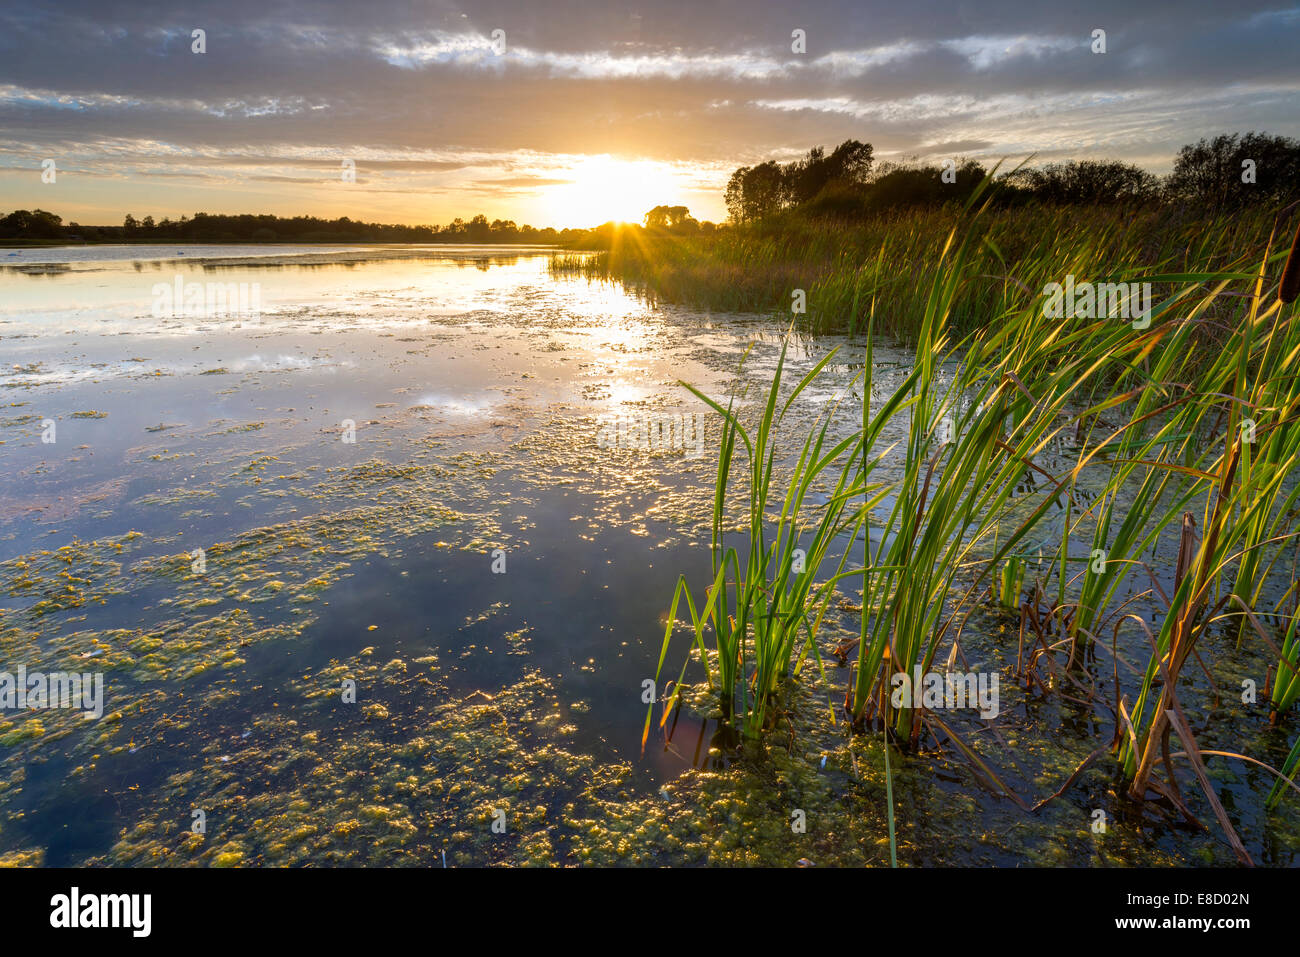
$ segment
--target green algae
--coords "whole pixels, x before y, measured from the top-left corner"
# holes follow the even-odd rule
[[[95,603],[106,604],[109,598],[124,594],[121,584],[122,567],[118,559],[143,535],[133,532],[92,542],[76,540],[52,550],[45,550],[0,562],[0,594],[29,601],[27,613],[34,617]]]
[[[819,686],[808,674],[790,686],[783,723],[761,748],[738,752],[708,730],[718,704],[703,686],[690,687],[683,719],[669,742],[650,742],[676,760],[662,779],[592,744],[609,711],[566,702],[575,692],[537,670],[466,696],[466,674],[411,646],[355,656],[301,674],[285,694],[261,686],[245,657],[294,650],[362,563],[376,557],[398,562],[422,547],[481,553],[489,544],[524,544],[537,491],[565,487],[581,497],[571,521],[582,540],[615,527],[663,546],[696,544],[711,507],[712,458],[596,447],[597,419],[583,408],[557,407],[538,413],[534,426],[502,451],[459,451],[462,438],[420,432],[436,415],[432,407],[395,416],[365,435],[373,444],[348,463],[275,431],[275,455],[226,447],[211,451],[198,478],[193,464],[157,463],[158,489],[131,502],[160,508],[160,523],[177,534],[125,543],[121,552],[103,539],[69,561],[25,555],[26,569],[0,562],[0,583],[21,606],[5,616],[0,644],[11,659],[40,647],[43,661],[94,666],[111,677],[113,709],[102,723],[62,714],[40,715],[40,733],[21,715],[0,736],[22,730],[1,755],[0,844],[12,856],[44,854],[18,826],[26,765],[71,757],[70,781],[117,801],[122,829],[112,847],[87,862],[225,866],[337,863],[434,865],[515,864],[885,864],[888,854],[880,735],[851,735],[829,715],[839,688]],[[984,787],[948,742],[929,740],[919,753],[893,754],[901,861],[905,864],[1225,862],[1223,850],[1204,838],[1173,854],[1153,822],[1127,821],[1105,765],[1085,773],[1068,796],[1032,817]],[[973,722],[958,726],[971,746],[1029,800],[1055,791],[1089,749],[1061,726],[1088,718],[1010,689],[1010,659],[984,650],[1003,675],[1008,704],[995,734]],[[474,653],[508,649],[527,664],[534,630],[495,620],[510,606],[500,601],[464,621],[482,627]],[[254,518],[229,509],[228,531],[197,538],[171,516],[226,516],[232,490]],[[150,754],[167,766],[164,785],[130,790],[132,762]],[[1115,819],[1108,834],[1091,834],[1088,812],[1100,805]],[[1006,621],[971,625],[1012,647]],[[1289,812],[1272,823],[1279,843],[1295,830]],[[207,834],[190,830],[193,807],[210,814]],[[343,681],[358,682],[358,704],[341,703]],[[203,547],[208,570],[192,572],[190,549]],[[637,409],[673,409],[666,391]],[[849,604],[839,625],[856,634],[856,608]],[[104,604],[120,606],[114,625],[104,628]],[[791,829],[793,811],[805,812],[806,831]],[[506,831],[491,830],[501,811]]]
[[[426,497],[442,471],[368,463],[327,472],[320,496],[345,483],[412,493],[423,505],[395,529],[389,509],[363,505],[264,527],[206,546],[207,571],[194,573],[188,553],[136,555],[146,544],[137,533],[122,541],[81,542],[0,565],[11,593],[40,593],[42,580],[85,562],[93,573],[73,575],[87,599],[100,600],[165,585],[172,593],[154,601],[172,616],[144,629],[67,630],[47,643],[57,662],[85,661],[157,690],[127,695],[94,730],[58,715],[51,723],[0,728],[14,759],[39,760],[59,737],[82,762],[73,779],[96,776],[105,761],[141,747],[165,747],[186,768],[166,778],[164,802],[120,792],[130,824],[108,853],[88,863],[221,866],[378,863],[394,865],[450,864],[587,865],[882,865],[889,861],[879,737],[852,736],[829,716],[830,688],[796,681],[786,702],[785,724],[765,745],[740,754],[724,744],[696,745],[705,760],[656,790],[632,762],[604,761],[574,746],[587,709],[561,705],[553,682],[536,672],[487,696],[450,699],[435,655],[373,662],[371,650],[304,675],[290,688],[297,701],[274,701],[247,719],[251,742],[233,753],[221,730],[230,703],[256,701],[240,676],[243,648],[265,642],[294,642],[315,618],[275,622],[276,609],[313,602],[347,577],[354,563],[368,555],[399,553],[403,535],[456,527],[462,546],[495,526],[449,508],[429,505]],[[900,860],[906,864],[1221,862],[1220,848],[1203,844],[1176,858],[1152,842],[1150,825],[1124,822],[1103,770],[1084,774],[1073,798],[1035,818],[980,789],[969,767],[951,752],[894,755]],[[996,767],[1030,765],[1016,785],[1032,798],[1056,788],[1081,757],[1033,724],[1002,728],[1003,743],[968,728],[970,745]],[[54,609],[31,607],[0,638],[6,649],[36,643]],[[683,696],[685,711],[704,726],[718,716],[716,696],[694,685]],[[1090,801],[1116,812],[1112,831],[1098,837],[1087,826]],[[855,605],[840,604],[839,632],[828,625],[828,642],[856,631]],[[205,836],[191,832],[187,808],[203,808],[211,825]],[[501,635],[517,654],[527,655],[528,626]],[[172,689],[214,674],[218,683],[194,696]],[[499,601],[464,622],[483,625],[506,609]],[[358,705],[340,703],[342,681],[358,682]],[[1032,708],[1008,689],[1008,710]],[[175,741],[173,732],[188,727],[204,734]],[[1011,663],[995,652],[991,665],[1006,673]],[[690,750],[679,731],[668,748]],[[980,632],[999,633],[993,620],[977,624]]]
[[[0,419],[0,427],[21,427],[40,422],[42,417],[36,414],[28,414],[2,419]]]
[[[9,868],[29,868],[42,866],[44,862],[44,849],[33,849],[13,851],[0,854],[0,867]]]
[[[248,730],[238,737],[221,707],[227,700],[247,698],[235,676],[200,696],[171,701],[124,719],[137,746],[164,746],[181,768],[165,780],[161,802],[123,791],[127,824],[109,852],[85,863],[196,866],[386,865],[437,866],[445,852],[448,865],[686,865],[791,866],[803,859],[819,865],[885,865],[888,860],[880,740],[847,735],[828,718],[813,687],[800,686],[792,700],[791,735],[800,747],[765,743],[742,753],[711,746],[708,767],[690,769],[656,790],[627,762],[601,760],[569,747],[554,683],[535,671],[490,695],[452,696],[434,656],[378,662],[370,649],[303,673],[277,698],[240,722]],[[1149,860],[1153,851],[1117,821],[1111,836],[1091,835],[1085,818],[1063,834],[1061,820],[1036,820],[1013,808],[998,809],[939,778],[964,775],[940,756],[896,757],[901,861],[915,864],[992,863],[1017,852],[1033,863],[1070,863],[1083,854],[1101,862],[1126,863],[1139,851]],[[192,809],[206,814],[206,833],[191,830]],[[356,682],[357,703],[344,702],[344,681]],[[201,737],[175,732],[203,727]]]

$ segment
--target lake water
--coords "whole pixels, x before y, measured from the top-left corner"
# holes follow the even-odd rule
[[[547,250],[469,247],[117,247],[0,251],[0,668],[103,674],[103,718],[54,709],[0,715],[0,859],[50,864],[414,864],[647,864],[888,862],[880,743],[847,737],[826,718],[845,672],[812,683],[765,754],[734,754],[690,708],[642,754],[643,682],[654,675],[677,576],[705,585],[719,424],[679,380],[720,398],[732,387],[747,346],[745,379],[764,389],[781,348],[782,326],[761,316],[711,315],[646,303],[619,287],[551,277]],[[1090,807],[1113,802],[1105,775],[1086,777],[1077,794],[1032,817],[973,784],[962,762],[940,754],[910,757],[897,770],[901,857],[915,864],[1215,863],[1232,860],[1219,841],[1117,822],[1107,843],[1088,832]],[[1000,735],[1028,744],[1004,771],[1026,794],[1049,794],[1094,746],[1092,720],[1059,701],[1034,698],[1007,682]],[[829,339],[792,345],[793,378],[837,345],[844,350],[790,413],[792,435],[848,394],[847,429],[855,413],[849,383],[862,367],[861,343]],[[1296,820],[1240,809],[1259,861],[1292,864]],[[256,312],[214,314],[166,297],[193,284],[256,289]],[[611,421],[676,428],[665,449],[608,448]],[[1007,669],[1007,622],[990,618],[965,652]],[[877,347],[878,389],[907,369],[908,352]],[[858,630],[850,607],[827,621],[827,641]],[[1256,793],[1262,780],[1238,768],[1242,793]],[[687,650],[683,636],[668,661],[674,676]],[[806,832],[790,828],[792,809],[806,812]]]

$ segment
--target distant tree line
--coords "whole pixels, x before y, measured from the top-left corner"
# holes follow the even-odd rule
[[[706,221],[701,223],[691,216],[687,207],[682,205],[669,206],[660,204],[646,213],[643,220],[645,228],[649,230],[664,230],[674,232],[711,232],[716,228],[714,223]]]
[[[53,239],[63,238],[65,233],[61,217],[47,211],[37,210],[16,210],[0,219],[0,237],[9,238]]]
[[[102,241],[147,241],[193,243],[356,243],[364,242],[510,244],[566,244],[581,238],[587,230],[536,228],[501,219],[490,221],[481,213],[468,221],[458,218],[447,225],[410,226],[366,223],[343,217],[331,221],[310,216],[286,217],[247,214],[237,215],[197,213],[192,217],[155,221],[151,215],[139,220],[129,213],[121,226],[85,226],[75,223],[64,225],[61,217],[45,210],[18,210],[0,218],[0,239],[32,239]]]
[[[1300,198],[1300,141],[1282,136],[1252,132],[1217,136],[1181,147],[1170,174],[1160,178],[1131,163],[1105,160],[1077,160],[1017,169],[1001,175],[995,201],[1006,206],[1036,202],[1056,205],[1187,204],[1216,213],[1258,204],[1278,206]],[[17,210],[0,218],[0,239],[222,243],[434,243],[606,245],[619,227],[613,222],[591,229],[539,229],[481,215],[443,225],[394,225],[304,216],[197,214],[175,220],[127,215],[122,226],[82,226],[43,210]],[[807,217],[860,218],[888,210],[965,201],[986,176],[986,168],[974,160],[953,160],[943,166],[874,162],[873,145],[849,139],[828,154],[819,146],[791,163],[767,162],[734,170],[725,189],[725,201],[732,224],[752,223],[791,211]],[[716,225],[696,220],[685,206],[661,206],[648,211],[644,220],[646,230],[675,233],[712,232]]]
[[[1098,160],[1071,161],[1018,169],[1000,176],[996,202],[1009,205],[1037,202],[1060,205],[1158,204],[1187,203],[1213,211],[1229,211],[1257,204],[1281,205],[1300,197],[1300,140],[1252,131],[1245,134],[1224,134],[1181,147],[1170,175],[1160,178],[1129,162]],[[860,217],[890,209],[965,201],[987,173],[977,160],[951,161],[947,165],[873,164],[873,146],[849,139],[828,156],[820,146],[787,165],[771,161],[735,170],[728,183],[724,197],[732,223],[755,222],[792,209],[806,216]]]

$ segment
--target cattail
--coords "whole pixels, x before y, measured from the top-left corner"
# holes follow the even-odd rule
[[[1279,298],[1282,303],[1289,304],[1295,301],[1300,293],[1300,247],[1300,222],[1298,222],[1296,232],[1282,276],[1279,287]]]

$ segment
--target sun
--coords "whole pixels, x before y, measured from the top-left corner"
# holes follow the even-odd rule
[[[646,212],[660,204],[674,205],[680,203],[681,187],[669,167],[652,161],[623,161],[605,155],[586,158],[565,172],[572,182],[547,189],[546,201],[552,220],[580,228],[598,225],[609,220],[640,223]]]

